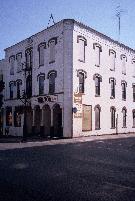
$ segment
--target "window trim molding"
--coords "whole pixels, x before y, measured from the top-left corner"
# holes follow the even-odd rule
[[[53,41],[55,41],[55,46],[57,43],[58,37],[52,37],[54,38],[50,38],[48,41],[48,48],[50,46],[50,42]]]
[[[77,38],[77,43],[79,43],[79,40],[83,40],[84,41],[84,45],[87,46],[87,39],[83,36],[82,35],[78,35]]]
[[[127,56],[125,54],[121,54],[120,57],[121,61],[123,58],[126,58],[126,63],[127,61]]]
[[[93,48],[95,51],[95,47],[99,47],[100,52],[102,52],[102,46],[98,43],[93,43]]]
[[[21,55],[21,59],[22,57],[22,52],[18,52],[16,55],[16,59],[17,61],[17,56],[20,55]]]
[[[47,79],[49,79],[50,76],[53,72],[55,75],[55,79],[57,76],[57,71],[55,70],[50,70],[47,75]]]
[[[93,75],[93,79],[94,81],[96,77],[100,78],[100,82],[102,82],[102,76],[100,74],[96,73]]]
[[[109,56],[110,56],[112,52],[115,56],[116,59],[116,51],[112,50],[114,49],[109,49]]]
[[[15,55],[11,55],[9,58],[9,64],[11,62],[11,58],[14,58],[15,61]]]
[[[79,73],[83,73],[84,75],[85,80],[87,77],[87,72],[86,71],[82,69],[78,69],[77,72],[77,77],[79,77]]]
[[[45,79],[45,73],[39,73],[37,76],[37,81],[39,81],[39,77],[44,77],[44,81]]]

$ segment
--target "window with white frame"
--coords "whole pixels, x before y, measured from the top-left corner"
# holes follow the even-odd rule
[[[48,44],[50,51],[49,63],[51,63],[55,62],[55,57],[56,51],[55,47],[57,43],[57,38],[55,37],[56,38],[51,38],[48,42]]]
[[[116,52],[114,50],[110,49],[109,50],[109,54],[110,66],[110,70],[113,71],[115,70],[115,66]]]
[[[95,111],[95,130],[101,129],[100,128],[100,117],[101,107],[98,105],[96,105],[94,109]]]
[[[14,75],[14,71],[15,63],[15,55],[11,55],[13,56],[10,56],[9,60],[10,66],[10,75]]]
[[[111,128],[114,129],[116,124],[115,121],[115,115],[116,117],[115,113],[116,115],[116,111],[115,107],[112,106],[110,110],[111,112]]]
[[[25,52],[26,62],[26,68],[29,68],[27,69],[32,68],[33,62],[33,49],[32,48],[28,48]]]
[[[16,82],[12,81],[9,83],[10,93],[10,99],[13,99],[14,95],[14,89],[15,83]]]
[[[120,57],[121,57],[122,69],[122,74],[126,74],[126,69],[127,57],[126,56],[122,54]]]
[[[134,108],[132,112],[133,118],[133,128],[135,128],[135,110]]]
[[[102,82],[102,78],[101,75],[97,74],[96,73],[93,77],[93,79],[95,82],[95,96],[100,96],[100,82]]]
[[[122,100],[126,100],[126,92],[127,82],[125,81],[121,81],[122,91]]]
[[[21,61],[22,57],[22,53],[21,52],[16,55],[17,67],[17,72],[20,72],[22,69],[22,65]]]
[[[115,88],[116,82],[115,78],[109,78],[109,82],[111,87],[111,94],[110,98],[115,98]]]
[[[133,91],[133,102],[135,102],[135,84],[132,85]]]
[[[45,43],[40,43],[38,47],[39,57],[39,66],[43,66],[44,64],[44,52],[46,45]]]
[[[38,75],[39,85],[39,95],[43,95],[44,93],[44,86],[45,74],[40,74]]]
[[[100,53],[102,52],[102,48],[100,44],[96,43],[93,44],[94,54],[95,62],[95,66],[99,67],[100,65],[100,57],[101,57]]]
[[[126,120],[127,114],[127,110],[124,106],[122,110],[123,118],[123,128],[127,127],[126,126]]]
[[[79,79],[79,93],[84,93],[85,91],[85,79],[87,78],[87,74],[86,71],[85,71],[81,69],[80,68],[77,72],[77,76]]]
[[[49,70],[48,76],[47,76],[49,80],[49,93],[52,94],[55,92],[55,79],[57,76],[57,72],[54,70],[50,71]]]
[[[133,70],[132,69],[133,75],[134,78],[135,76],[135,57],[132,61],[132,68]]]
[[[77,36],[77,40],[78,46],[77,51],[78,49],[78,60],[82,62],[85,62],[85,48],[87,45],[87,41],[85,37],[83,36]]]
[[[17,80],[16,83],[17,94],[17,98],[20,98],[21,93],[20,89],[22,84],[22,80]]]

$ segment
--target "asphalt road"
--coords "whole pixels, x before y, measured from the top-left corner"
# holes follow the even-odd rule
[[[82,142],[68,143],[61,144],[57,143],[52,145],[42,144],[42,146],[33,146],[32,143],[20,148],[17,147],[10,149],[10,144],[8,149],[0,150],[0,201],[89,201],[135,201],[135,140],[134,136],[129,138],[100,140]]]

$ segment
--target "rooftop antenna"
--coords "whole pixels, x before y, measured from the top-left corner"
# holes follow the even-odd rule
[[[121,9],[120,4],[116,7],[116,16],[118,19],[118,41],[120,41],[121,31],[121,18],[122,14],[126,12],[125,10]]]
[[[48,28],[50,24],[50,23],[52,19],[53,26],[55,23],[54,18],[52,14],[51,13],[49,20],[47,27]]]

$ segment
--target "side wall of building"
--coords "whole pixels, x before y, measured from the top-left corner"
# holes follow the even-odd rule
[[[120,133],[124,133],[135,132],[135,128],[133,128],[133,116],[132,112],[135,107],[135,102],[133,102],[133,91],[132,84],[135,83],[135,70],[135,66],[132,60],[135,56],[135,53],[127,48],[119,45],[111,40],[109,40],[102,36],[76,24],[75,23],[73,34],[73,97],[73,107],[75,111],[73,114],[73,136],[86,135],[95,135]],[[92,110],[91,119],[92,117],[92,129],[88,131],[82,131],[82,125],[83,113],[83,105],[87,105],[91,106]],[[85,61],[83,62],[79,61],[79,44],[77,40],[78,36],[84,37],[86,39],[85,54]],[[85,80],[85,90],[83,94],[79,94],[79,85],[78,70],[85,71],[86,75]],[[95,96],[95,84],[94,75],[101,75],[100,90],[100,96]],[[100,109],[100,129],[95,129],[95,106],[98,106]],[[116,108],[115,117],[115,122],[117,117],[117,124],[112,130],[111,125],[111,114],[110,109],[112,106]],[[96,60],[94,44],[98,45],[101,49],[100,56],[100,65],[96,65]],[[115,69],[111,71],[111,64],[109,52],[111,50],[115,51],[116,55],[115,62]],[[111,98],[111,87],[109,81],[110,78],[114,78],[116,80],[115,87],[115,98]],[[121,55],[125,55],[127,59],[126,64],[126,74],[122,74],[122,64]],[[122,100],[122,81],[124,81],[127,83],[126,92],[126,100]],[[125,107],[127,111],[126,116],[126,126],[127,127],[123,128],[123,119],[122,108]],[[77,107],[77,113],[76,109]]]

